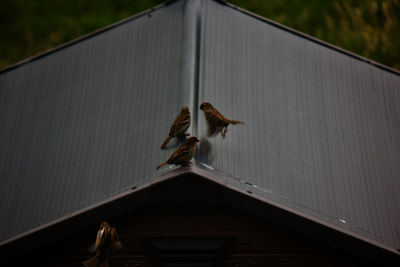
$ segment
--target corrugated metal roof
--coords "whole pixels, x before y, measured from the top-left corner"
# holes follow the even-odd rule
[[[202,5],[199,102],[210,102],[229,118],[244,121],[246,125],[231,126],[226,138],[208,139],[208,147],[200,153],[199,164],[225,177],[227,181],[264,198],[274,201],[393,248],[400,248],[400,195],[395,192],[400,192],[400,131],[400,76],[319,43],[256,18],[214,1],[205,1]],[[200,113],[198,128],[203,135],[206,130],[206,122]]]
[[[256,17],[217,1],[174,1],[161,9],[147,12],[136,18],[0,74],[0,141],[1,164],[0,213],[8,215],[0,220],[0,242],[4,241],[114,196],[136,185],[150,181],[167,170],[156,172],[154,167],[168,158],[172,150],[163,151],[159,149],[171,123],[183,105],[191,107],[193,116],[192,133],[203,138],[192,170],[206,176],[219,176],[228,185],[251,192],[253,196],[304,214],[392,250],[400,248],[400,182],[398,178],[400,169],[400,75],[396,72],[330,46],[276,24]],[[203,101],[210,102],[229,118],[245,121],[245,125],[230,126],[226,138],[204,139],[206,128],[204,117],[198,106]]]
[[[160,151],[161,142],[167,135],[170,124],[183,105],[184,97],[182,93],[182,61],[183,1],[179,1],[156,10],[151,11],[116,27],[70,45],[13,69],[1,73],[0,78],[0,167],[1,178],[0,197],[0,237],[1,242],[110,197],[146,180],[155,173],[155,166],[166,159],[171,151]]]

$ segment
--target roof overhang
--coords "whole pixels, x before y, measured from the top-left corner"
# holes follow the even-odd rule
[[[286,207],[278,203],[255,196],[250,191],[228,184],[222,179],[206,170],[191,166],[175,169],[146,183],[134,187],[129,191],[82,210],[6,241],[1,244],[1,255],[6,258],[13,257],[33,250],[45,245],[66,237],[90,226],[97,225],[99,221],[108,220],[154,203],[173,203],[174,205],[196,203],[227,204],[252,214],[267,221],[277,224],[299,233],[323,242],[339,250],[348,252],[363,258],[390,265],[399,259],[399,253],[364,238],[312,217],[308,215]]]

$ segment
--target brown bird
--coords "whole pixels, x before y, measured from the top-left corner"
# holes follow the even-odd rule
[[[190,112],[188,107],[184,106],[181,110],[179,115],[178,115],[173,123],[170,128],[168,136],[161,146],[161,149],[164,149],[170,140],[174,137],[185,136],[189,136],[190,134],[184,132],[189,128],[190,124]]]
[[[102,222],[98,231],[95,243],[89,250],[92,252],[96,252],[96,255],[89,259],[83,262],[84,265],[88,267],[108,267],[109,265],[107,258],[107,255],[110,249],[114,248],[118,249],[123,248],[119,240],[116,230],[110,226],[107,222]]]
[[[201,141],[199,141],[196,137],[192,136],[185,141],[170,157],[167,161],[159,165],[157,168],[158,169],[166,165],[167,164],[172,164],[185,166],[190,164],[190,160],[193,158],[196,148],[196,144]]]
[[[229,125],[230,124],[234,125],[239,124],[244,124],[243,122],[229,119],[224,117],[222,114],[209,103],[205,102],[200,105],[200,109],[203,110],[207,122],[208,130],[207,136],[210,137],[217,135],[219,131],[224,139],[227,131],[228,124]]]

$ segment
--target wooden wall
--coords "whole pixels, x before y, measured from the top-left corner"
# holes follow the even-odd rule
[[[184,238],[191,240],[205,240],[218,238],[225,240],[228,246],[220,253],[224,263],[212,264],[205,262],[201,264],[188,266],[226,266],[245,267],[268,266],[344,266],[369,265],[359,258],[355,258],[333,249],[326,245],[254,216],[225,204],[185,203],[153,203],[124,215],[108,220],[109,224],[117,229],[121,242],[124,246],[123,250],[110,254],[109,261],[111,266],[153,266],[152,262],[156,257],[146,244],[149,238],[165,238],[169,239]],[[82,266],[81,263],[93,255],[86,250],[95,240],[99,222],[94,225],[67,238],[37,249],[34,253],[22,255],[12,261],[9,266],[25,264],[31,266]],[[196,259],[196,252],[179,251],[176,253],[181,255],[179,259]],[[183,262],[181,266],[186,266]],[[222,255],[227,252],[226,256]]]

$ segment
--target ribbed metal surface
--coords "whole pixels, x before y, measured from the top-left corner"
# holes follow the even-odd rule
[[[264,198],[275,201],[394,249],[400,248],[400,110],[400,76],[298,35],[214,1],[204,1],[202,6],[199,93],[199,103],[205,101],[210,102],[228,118],[244,121],[245,125],[230,126],[225,141],[220,136],[210,139],[203,139],[199,154],[198,165],[224,177],[226,181]],[[199,136],[206,133],[206,122],[200,110],[198,121]]]
[[[400,248],[400,112],[400,75],[376,66],[256,18],[215,1],[184,0],[173,3],[0,74],[0,243],[4,241],[105,200],[169,170],[155,171],[155,166],[167,159],[173,150],[159,150],[161,143],[166,136],[171,123],[183,105],[191,106],[194,124],[190,130],[200,138],[205,135],[206,125],[202,111],[197,110],[200,102],[209,101],[228,118],[244,121],[245,125],[230,126],[226,138],[202,138],[196,165],[224,178],[227,183],[238,186],[258,197],[270,200],[394,249]]]
[[[155,167],[168,158],[172,151],[161,151],[159,147],[166,136],[171,123],[184,103],[181,89],[182,33],[184,2],[178,1],[132,20],[109,30],[80,41],[28,63],[0,74],[0,242],[106,199],[150,178],[155,172]]]

